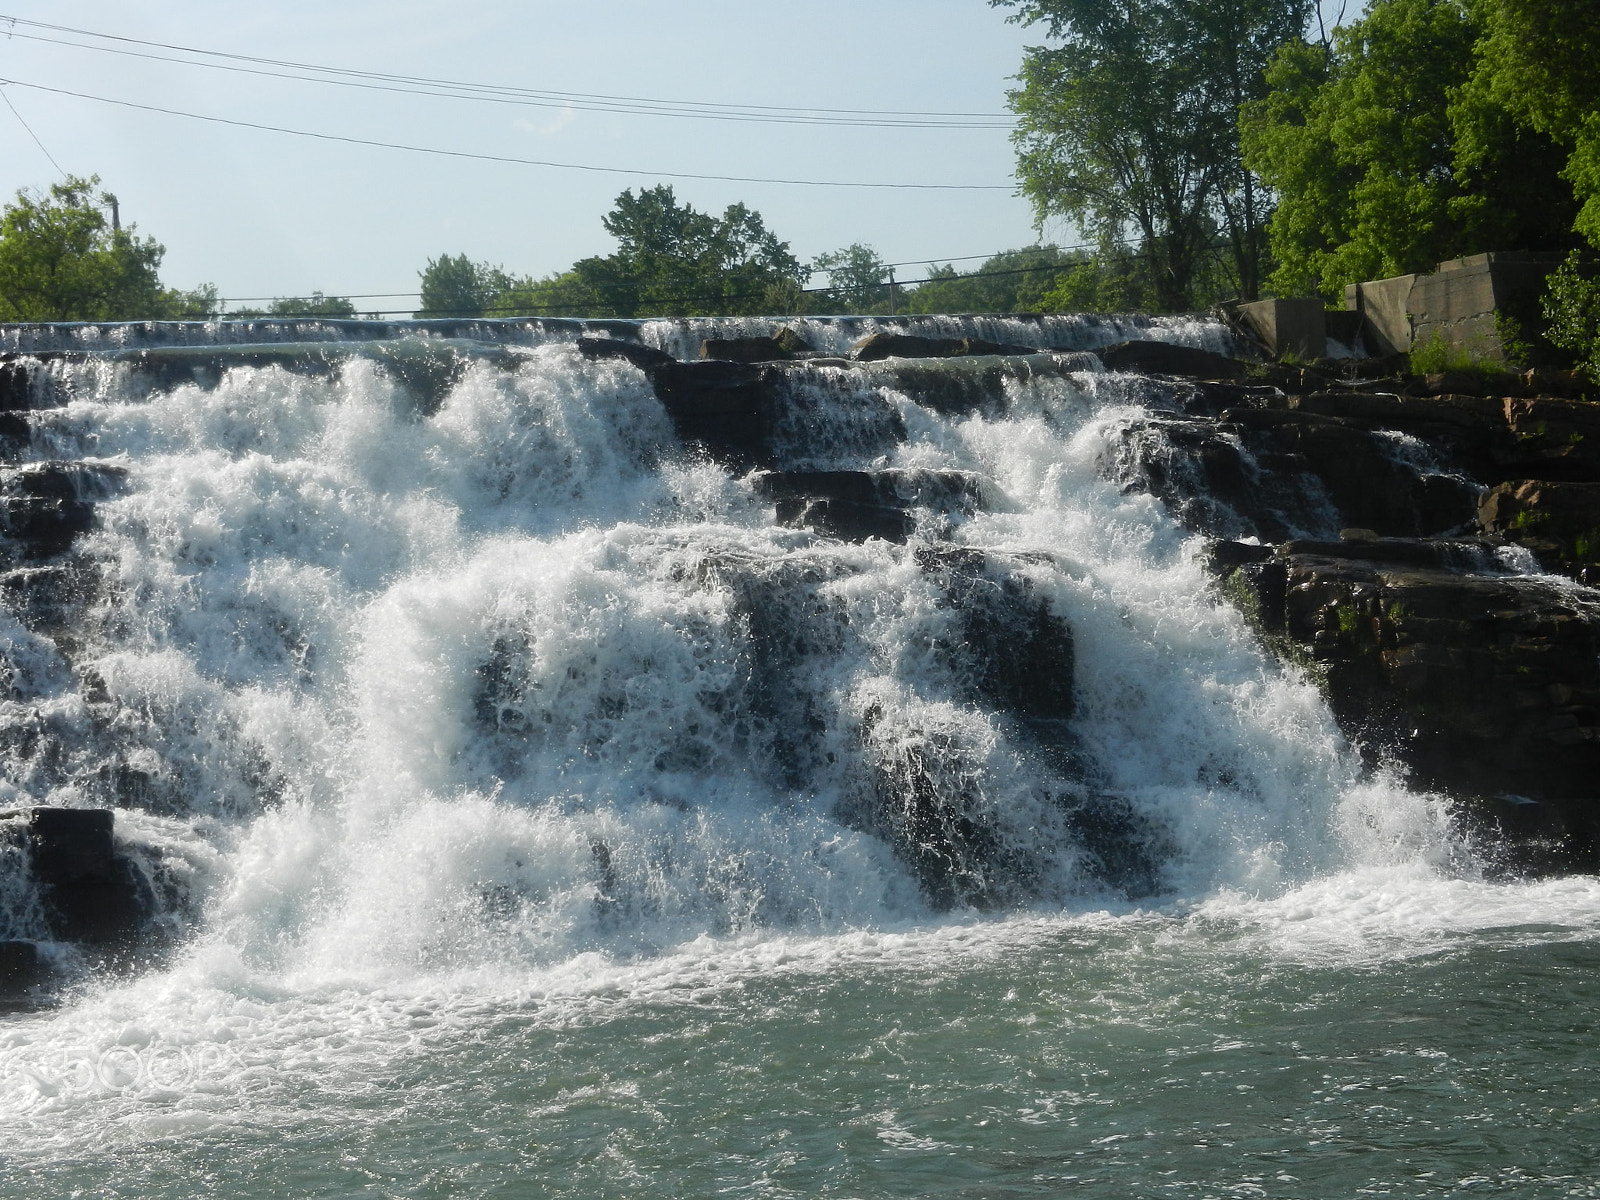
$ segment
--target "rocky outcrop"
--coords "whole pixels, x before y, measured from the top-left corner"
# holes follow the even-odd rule
[[[850,471],[769,471],[757,473],[751,481],[758,495],[774,502],[779,523],[858,543],[873,538],[904,543],[916,527],[915,512],[970,515],[982,506],[984,489],[983,477],[963,472],[918,470],[882,470],[870,472]]]
[[[850,358],[856,361],[873,362],[893,357],[904,358],[942,358],[976,356],[1030,355],[1040,352],[1034,347],[998,343],[976,338],[931,338],[891,332],[879,331],[857,342],[850,348]]]
[[[1205,379],[1243,379],[1251,374],[1251,365],[1210,351],[1163,342],[1134,340],[1103,347],[1096,352],[1108,370],[1195,377]]]
[[[1322,679],[1339,724],[1372,761],[1400,761],[1418,786],[1448,793],[1469,826],[1494,833],[1507,865],[1521,868],[1593,871],[1600,861],[1600,595],[1547,578],[1496,573],[1493,547],[1479,541],[1355,539],[1329,543],[1291,541],[1275,548],[1226,543],[1215,546],[1211,559],[1225,590],[1256,622],[1269,641]]]

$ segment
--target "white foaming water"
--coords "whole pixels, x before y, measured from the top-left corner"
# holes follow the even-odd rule
[[[1600,893],[1590,880],[1519,886],[1481,883],[1444,822],[1441,801],[1361,770],[1312,684],[1274,662],[1209,587],[1190,539],[1154,500],[1103,480],[1100,466],[1141,385],[1090,371],[1009,377],[1004,402],[979,415],[942,416],[889,376],[813,390],[816,444],[787,443],[792,465],[960,470],[991,479],[988,511],[946,521],[950,540],[1001,560],[1072,629],[1076,662],[1072,771],[1038,749],[1015,720],[972,701],[938,647],[954,638],[952,610],[917,556],[932,543],[845,545],[777,526],[748,481],[682,449],[642,373],[553,343],[466,367],[434,410],[360,356],[321,379],[273,367],[234,367],[216,384],[129,395],[124,374],[90,373],[70,407],[42,418],[51,452],[126,466],[127,493],[103,504],[85,549],[102,571],[77,658],[101,687],[89,703],[14,623],[7,656],[33,693],[7,702],[62,731],[53,757],[12,750],[9,800],[73,801],[113,764],[138,778],[147,811],[119,813],[119,833],[189,903],[168,913],[178,941],[170,962],[133,980],[86,983],[73,1003],[0,1030],[0,1110],[45,1147],[129,1142],[286,1117],[312,1077],[357,1092],[430,1030],[469,1030],[510,1012],[559,1027],[628,1004],[685,1004],[763,978],[877,964],[893,971],[1001,953],[1060,936],[1165,940],[1352,961],[1423,953],[1460,932],[1518,926],[1529,938],[1591,935],[1600,925]],[[940,913],[874,820],[873,762],[934,761],[961,786],[1011,874],[997,885],[998,913]],[[1050,793],[1112,801],[1150,851],[1157,893],[1136,901],[1117,894]],[[891,448],[858,410],[867,398],[904,426]],[[6,892],[0,913],[27,933],[27,899]]]
[[[1047,350],[1091,350],[1127,340],[1163,341],[1228,354],[1237,353],[1236,341],[1226,327],[1208,318],[1190,315],[1165,316],[1082,314],[1054,314],[1043,316],[959,316],[933,315],[901,317],[868,316],[768,318],[662,318],[645,321],[640,332],[643,340],[682,359],[699,358],[702,341],[709,337],[766,337],[785,327],[791,329],[813,350],[841,356],[857,341],[878,332],[906,333],[933,338],[977,338],[1004,345],[1029,346]]]

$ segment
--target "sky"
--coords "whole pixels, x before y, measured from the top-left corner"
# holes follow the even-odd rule
[[[30,22],[260,59],[540,91],[727,105],[1005,115],[1004,94],[1028,44],[1043,40],[980,0],[810,0],[803,5],[752,0],[481,0],[451,5],[410,0],[0,0],[0,115],[0,194],[48,187],[60,174],[96,175],[119,199],[122,219],[166,245],[163,282],[185,288],[213,282],[227,300],[322,293],[354,296],[359,310],[409,310],[417,279],[428,258],[459,253],[539,277],[615,247],[600,223],[621,190],[670,182],[680,200],[717,213],[734,201],[752,206],[803,261],[858,241],[872,246],[908,280],[924,273],[915,263],[979,257],[1036,242],[1030,205],[1015,193],[1013,153],[1003,121],[984,128],[895,128],[718,120],[608,111],[557,100],[538,106],[328,85],[60,45],[63,41],[194,60],[167,49],[39,28]],[[622,169],[609,173],[439,156],[293,136],[109,104],[107,100],[309,132],[478,154]],[[826,187],[668,177],[662,172],[814,181],[978,185],[986,190]],[[207,57],[206,61],[295,74],[294,68]],[[1046,227],[1046,240],[1070,240],[1068,230]]]

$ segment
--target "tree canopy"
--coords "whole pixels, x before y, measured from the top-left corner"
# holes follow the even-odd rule
[[[1267,72],[1270,93],[1244,106],[1241,117],[1245,160],[1280,196],[1269,230],[1277,266],[1271,282],[1281,293],[1338,295],[1347,283],[1422,270],[1450,257],[1492,249],[1558,250],[1569,247],[1576,206],[1558,178],[1563,156],[1553,140],[1501,100],[1484,65],[1486,12],[1506,0],[1377,0],[1363,18],[1337,31],[1331,46],[1297,40],[1284,45]]]
[[[992,4],[1015,9],[1012,20],[1043,26],[1055,44],[1028,48],[1010,104],[1020,119],[1015,135],[1019,178],[1041,224],[1051,216],[1067,217],[1108,248],[1135,239],[1148,264],[1155,305],[1171,311],[1193,307],[1209,259],[1220,246],[1238,294],[1254,299],[1261,279],[1264,254],[1263,224],[1271,203],[1241,158],[1236,114],[1241,103],[1266,95],[1265,69],[1277,45],[1299,34],[1310,11],[1309,0],[991,0]]]
[[[157,273],[165,248],[151,238],[138,236],[133,227],[118,230],[106,214],[113,198],[96,190],[100,179],[69,177],[42,193],[24,189],[0,212],[0,319],[11,321],[82,321],[166,317],[184,298],[163,288]]]

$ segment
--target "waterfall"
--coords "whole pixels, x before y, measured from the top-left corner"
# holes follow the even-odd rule
[[[864,318],[795,323],[822,356],[768,369],[777,408],[758,463],[687,443],[645,371],[626,358],[579,354],[583,322],[265,323],[8,331],[39,357],[17,359],[9,495],[46,469],[69,476],[84,528],[46,555],[24,543],[4,584],[3,805],[115,808],[118,839],[144,878],[168,954],[211,945],[267,973],[381,980],[416,973],[547,968],[583,954],[651,955],[702,936],[830,932],[969,911],[1152,901],[1232,889],[1271,894],[1358,862],[1441,860],[1453,852],[1433,801],[1365,772],[1343,743],[1315,686],[1270,656],[1202,573],[1199,540],[1114,467],[1130,426],[1174,407],[1172,386],[1103,371],[1085,350],[1128,335],[1129,319],[901,319],[898,329],[925,336],[1030,337],[1056,352],[1006,359],[856,364],[829,355],[871,328]],[[694,338],[770,333],[745,321],[691,320],[600,330],[685,356]],[[0,896],[0,939],[38,938],[37,914],[14,880]],[[1143,319],[1137,331],[1192,345],[1226,346],[1219,326]],[[822,471],[875,488],[869,503],[811,495]],[[885,536],[839,535],[865,511]]]

